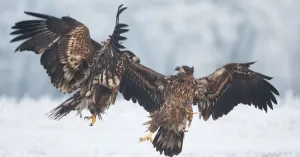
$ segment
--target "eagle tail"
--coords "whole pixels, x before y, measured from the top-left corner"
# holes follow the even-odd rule
[[[180,154],[182,150],[184,135],[184,131],[178,132],[174,131],[176,130],[171,130],[167,128],[161,127],[160,127],[153,141],[153,145],[155,149],[156,147],[156,151],[159,151],[161,155],[164,151],[164,155],[172,157],[172,156]]]
[[[86,108],[87,108],[90,103],[91,103],[91,99],[87,98],[78,98],[79,92],[81,91],[79,91],[76,93],[71,97],[66,100],[61,104],[47,113],[50,119],[59,120],[70,113],[72,111],[77,110],[81,117],[81,111]]]

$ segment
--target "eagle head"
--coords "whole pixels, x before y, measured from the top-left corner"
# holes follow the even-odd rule
[[[132,52],[130,51],[125,51],[125,53],[127,57],[131,62],[136,63],[140,63],[140,59]]]
[[[185,65],[181,66],[177,66],[175,69],[175,71],[177,71],[182,74],[191,75],[193,75],[194,71],[194,66],[190,67]]]

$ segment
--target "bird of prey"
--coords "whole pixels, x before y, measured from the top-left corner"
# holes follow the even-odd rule
[[[141,141],[150,140],[158,152],[163,153],[167,156],[172,156],[180,154],[182,150],[184,136],[186,131],[186,126],[191,124],[193,116],[193,105],[198,105],[199,118],[203,118],[205,121],[212,117],[213,121],[229,113],[233,108],[239,104],[245,104],[254,106],[259,109],[267,111],[268,107],[273,109],[273,104],[278,104],[274,94],[279,95],[277,89],[267,81],[273,78],[248,69],[255,62],[243,63],[233,63],[227,64],[217,70],[208,76],[200,78],[194,78],[194,68],[185,65],[175,68],[179,72],[175,75],[165,76],[139,63],[139,59],[130,51],[120,50],[124,48],[119,42],[127,39],[120,34],[128,31],[125,24],[118,23],[118,14],[124,10],[120,5],[117,16],[117,23],[114,31],[109,39],[100,44],[90,38],[87,27],[75,20],[69,17],[58,18],[47,15],[27,12],[30,15],[45,19],[46,20],[32,20],[17,22],[13,28],[18,29],[11,34],[22,34],[12,40],[12,42],[24,39],[28,39],[15,50],[20,51],[33,51],[38,54],[42,54],[41,63],[47,71],[54,86],[65,93],[69,93],[79,89],[72,97],[57,108],[53,110],[52,115],[57,118],[62,117],[74,109],[89,108],[92,114],[91,118],[93,124],[96,116],[92,109],[101,106],[99,112],[103,112],[103,106],[107,107],[114,102],[114,98],[118,91],[122,94],[125,100],[136,102],[149,112],[151,120],[143,124],[149,125],[149,135],[140,139]],[[157,133],[152,140],[152,134],[157,131]]]
[[[123,60],[130,62],[139,62],[139,58],[135,56],[135,54],[130,51],[122,51],[125,47],[121,45],[121,41],[128,39],[120,35],[130,30],[126,29],[127,24],[119,23],[119,15],[128,8],[121,5],[118,8],[116,19],[116,24],[113,33],[108,39],[101,43],[97,42],[90,37],[89,29],[85,25],[73,18],[66,16],[59,18],[52,16],[38,13],[28,12],[24,13],[28,15],[39,18],[39,19],[19,21],[11,28],[16,30],[9,34],[14,35],[19,35],[11,40],[11,42],[26,40],[18,46],[15,51],[32,51],[41,55],[40,61],[50,78],[52,84],[63,93],[71,93],[75,92],[76,93],[60,105],[49,112],[50,113],[49,117],[58,120],[65,116],[73,110],[77,110],[80,115],[82,110],[88,108],[93,116],[85,117],[92,120],[91,126],[95,123],[97,115],[100,120],[101,118],[101,114],[112,104],[114,104],[118,91],[113,88],[109,88],[98,83],[90,85],[87,81],[91,73],[91,69],[93,69],[96,64],[99,57],[104,58],[103,54],[114,52],[122,53],[117,60],[110,60],[107,62],[112,62],[119,65],[120,68],[124,64]]]
[[[148,108],[152,108],[155,110],[147,110],[150,114],[151,120],[144,123],[144,125],[149,125],[148,130],[150,133],[139,141],[144,141],[149,140],[160,154],[164,153],[167,156],[179,155],[182,151],[183,141],[185,135],[187,125],[190,126],[194,114],[193,109],[193,105],[198,105],[199,119],[206,121],[211,117],[214,121],[231,111],[239,104],[244,104],[255,107],[266,112],[268,108],[273,109],[273,104],[278,104],[275,95],[279,95],[278,90],[266,80],[270,80],[273,78],[249,69],[250,66],[256,62],[249,62],[247,63],[230,63],[223,66],[208,76],[200,78],[194,78],[194,68],[185,65],[176,67],[177,75],[165,76],[146,67],[141,68],[141,64],[133,64],[126,69],[120,84],[119,90],[123,95],[126,100],[131,100],[138,103],[143,106]],[[103,66],[99,69],[104,72],[108,69]],[[152,140],[152,134],[157,131],[157,133]]]

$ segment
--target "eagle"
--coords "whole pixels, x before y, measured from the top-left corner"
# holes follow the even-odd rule
[[[219,68],[208,76],[199,78],[194,78],[194,67],[190,67],[186,65],[176,67],[177,74],[166,76],[140,64],[132,64],[126,68],[120,83],[119,91],[123,96],[125,100],[137,102],[147,110],[150,114],[150,120],[144,123],[144,125],[149,125],[147,130],[150,133],[140,139],[141,142],[146,141],[150,141],[158,152],[167,156],[172,156],[180,154],[182,152],[184,136],[193,119],[193,115],[198,113],[193,112],[193,106],[198,106],[199,118],[206,121],[211,117],[214,121],[231,112],[237,104],[242,104],[252,106],[266,112],[270,109],[273,110],[273,105],[278,103],[274,95],[279,95],[278,91],[268,80],[274,78],[254,71],[248,68],[256,62],[248,62],[246,63],[229,63]],[[112,65],[102,66],[97,70],[104,74]],[[153,140],[152,134],[157,132]]]
[[[279,95],[278,90],[267,81],[273,78],[251,70],[248,68],[256,62],[240,63],[230,63],[223,66],[208,76],[199,78],[194,78],[194,68],[186,65],[176,67],[177,74],[168,76],[161,74],[150,68],[141,64],[138,58],[135,54],[128,50],[122,50],[125,48],[120,42],[128,39],[120,34],[127,32],[126,24],[119,23],[119,15],[124,9],[121,4],[118,9],[115,28],[111,36],[101,44],[96,42],[90,38],[87,27],[73,18],[67,17],[57,18],[52,16],[29,12],[25,12],[26,14],[44,19],[45,20],[29,20],[16,23],[13,29],[18,29],[10,34],[22,34],[12,40],[12,42],[28,39],[19,46],[15,51],[32,51],[38,54],[42,54],[41,58],[41,62],[48,74],[53,85],[64,93],[69,93],[77,91],[74,95],[52,111],[52,117],[58,119],[66,115],[73,110],[78,110],[78,112],[85,108],[89,109],[92,115],[87,119],[92,119],[92,126],[95,122],[97,114],[100,119],[101,113],[113,103],[118,92],[122,94],[124,99],[140,105],[150,114],[150,120],[144,123],[148,128],[149,134],[139,140],[144,141],[149,140],[160,154],[164,153],[167,156],[172,156],[180,154],[182,150],[184,136],[193,119],[193,106],[198,106],[199,117],[206,121],[211,117],[216,120],[232,111],[239,104],[244,104],[258,108],[267,112],[268,108],[273,109],[273,104],[278,104],[275,95]],[[152,134],[157,131],[153,140]]]
[[[73,110],[77,110],[81,118],[81,111],[88,108],[92,115],[84,118],[92,120],[91,126],[93,126],[97,117],[102,120],[101,115],[112,104],[114,104],[118,91],[115,86],[108,87],[101,85],[100,80],[93,84],[88,83],[91,72],[97,66],[97,60],[100,57],[105,59],[105,55],[112,52],[120,54],[117,59],[111,59],[108,61],[118,65],[120,70],[124,64],[132,62],[140,62],[139,58],[132,52],[127,50],[121,50],[126,48],[120,43],[128,38],[121,35],[129,31],[127,24],[119,23],[119,17],[122,12],[128,8],[121,4],[118,8],[114,30],[107,40],[99,43],[90,37],[89,29],[82,23],[73,18],[66,16],[59,18],[44,14],[24,11],[26,14],[40,19],[18,21],[12,27],[13,31],[9,35],[19,35],[11,40],[12,43],[24,40],[15,50],[14,52],[31,51],[38,55],[41,54],[40,62],[46,71],[54,87],[65,94],[70,93],[74,93],[73,95],[48,113],[50,118],[58,120],[67,115]],[[107,78],[105,81],[110,82]],[[93,82],[97,81],[94,78]]]

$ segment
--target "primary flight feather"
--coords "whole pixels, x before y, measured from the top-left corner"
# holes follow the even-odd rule
[[[119,92],[123,95],[124,99],[137,102],[149,112],[151,120],[144,123],[144,125],[149,125],[148,130],[150,133],[146,136],[140,139],[140,141],[150,140],[158,152],[163,153],[167,156],[172,156],[180,154],[182,150],[184,136],[187,131],[186,126],[190,126],[193,119],[193,105],[198,105],[199,118],[203,118],[206,122],[211,116],[214,121],[229,113],[233,108],[239,104],[251,105],[259,109],[267,112],[268,108],[273,109],[273,104],[278,104],[274,95],[280,95],[275,87],[267,81],[273,78],[249,69],[250,66],[256,62],[251,62],[247,63],[230,63],[223,66],[208,76],[200,78],[194,78],[194,68],[185,65],[176,67],[178,73],[175,75],[166,76],[139,64],[131,64],[125,71],[120,82]],[[109,70],[104,66],[97,70],[103,72]],[[157,131],[157,133],[154,139],[152,139],[152,134]]]
[[[76,92],[71,97],[49,112],[49,117],[54,119],[59,120],[74,110],[77,110],[80,115],[83,109],[89,109],[92,115],[84,118],[92,119],[91,125],[95,124],[97,114],[100,119],[102,114],[112,103],[114,105],[118,90],[101,85],[111,81],[107,79],[103,80],[92,78],[92,74],[99,64],[98,61],[100,57],[105,65],[112,64],[117,64],[120,70],[125,63],[139,62],[139,58],[134,55],[131,51],[121,51],[125,48],[120,42],[127,39],[122,34],[129,31],[127,28],[128,24],[119,23],[119,15],[128,8],[121,5],[118,8],[114,30],[107,40],[101,43],[101,44],[90,38],[89,30],[85,25],[73,18],[66,16],[59,18],[52,16],[38,13],[28,12],[24,13],[40,19],[34,20],[26,20],[18,22],[11,28],[15,30],[10,35],[18,35],[10,41],[15,42],[25,40],[17,47],[15,51],[32,51],[37,54],[41,54],[41,63],[45,69],[53,85],[58,89],[64,93],[71,93]],[[121,53],[117,59],[111,59],[106,56],[112,53]],[[117,72],[119,69],[109,69]]]

